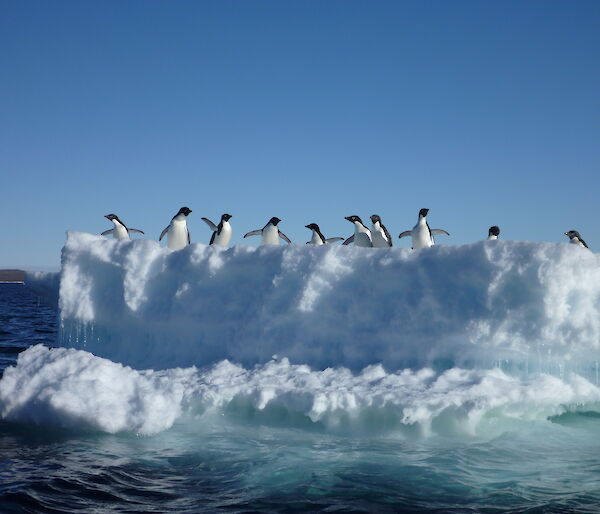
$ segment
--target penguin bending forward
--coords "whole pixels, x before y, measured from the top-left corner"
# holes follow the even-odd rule
[[[579,232],[575,230],[570,230],[570,231],[563,233],[570,238],[570,244],[574,244],[589,249],[589,247],[586,242],[582,239]]]
[[[215,245],[227,247],[231,239],[232,233],[232,229],[229,220],[233,217],[229,214],[225,213],[221,217],[219,224],[215,225],[212,221],[206,218],[201,218],[210,228],[213,232],[210,241],[209,245]]]
[[[144,232],[138,229],[128,228],[119,218],[116,214],[110,214],[103,216],[114,223],[114,228],[105,231],[100,234],[104,236],[112,234],[115,239],[130,239],[129,232],[134,232],[144,234]]]
[[[257,235],[262,235],[262,245],[279,245],[279,238],[283,239],[289,244],[291,244],[291,240],[282,232],[279,230],[278,225],[281,220],[276,217],[272,217],[266,225],[262,229],[251,231],[244,235],[244,238]]]
[[[305,244],[321,245],[343,240],[345,239],[341,237],[325,238],[323,234],[322,234],[318,225],[312,222],[311,224],[304,226],[312,231],[312,236],[310,241]]]
[[[425,208],[419,210],[418,223],[410,230],[402,232],[398,237],[401,238],[408,236],[412,236],[413,249],[416,250],[433,246],[435,243],[433,236],[441,234],[450,235],[447,231],[440,229],[430,229],[426,219],[429,209]]]
[[[487,240],[497,240],[500,233],[500,230],[498,226],[493,226],[489,228]]]
[[[366,247],[373,247],[370,230],[364,225],[360,217],[353,215],[343,218],[354,224],[355,231],[353,235],[346,239],[343,243],[343,245],[348,245],[353,242],[355,246]]]
[[[167,244],[168,248],[175,250],[183,248],[190,243],[190,234],[188,230],[186,221],[187,217],[192,211],[187,207],[182,207],[172,219],[170,223],[160,234],[159,241],[167,234]]]

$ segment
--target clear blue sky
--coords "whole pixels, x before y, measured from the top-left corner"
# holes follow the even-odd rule
[[[458,245],[485,237],[489,225],[499,224],[505,239],[566,241],[563,231],[577,228],[595,251],[600,250],[600,6],[599,1],[392,1],[53,1],[3,0],[0,4],[0,156],[2,236],[0,266],[40,267],[58,265],[66,229],[97,233],[111,227],[102,215],[113,212],[154,240],[183,204],[193,209],[189,222],[193,242],[208,242],[211,234],[199,217],[217,219],[224,211],[233,214],[234,242],[255,245],[260,239],[241,240],[243,233],[263,226],[272,215],[282,218],[281,229],[295,241],[305,243],[311,233],[303,225],[316,221],[327,237],[351,235],[353,229],[343,216],[380,214],[393,235],[413,226],[419,207],[430,207],[430,226],[447,229],[453,236],[438,241]],[[410,246],[410,240],[396,240],[396,245]]]

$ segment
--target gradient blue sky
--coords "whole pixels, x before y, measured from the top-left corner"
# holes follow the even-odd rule
[[[394,236],[413,225],[420,207],[430,207],[430,224],[453,234],[439,243],[460,244],[484,238],[490,225],[499,224],[504,239],[566,241],[563,231],[577,228],[596,252],[600,247],[600,1],[417,1],[413,2],[353,1],[4,1],[0,2],[0,154],[2,235],[0,267],[17,266],[32,268],[58,265],[66,229],[97,233],[111,227],[102,215],[113,212],[154,240],[183,204],[193,209],[189,222],[193,242],[208,242],[211,234],[199,217],[218,218],[224,211],[233,214],[234,242],[256,245],[260,239],[241,240],[243,233],[263,226],[272,215],[282,218],[281,228],[295,241],[305,243],[311,234],[303,225],[316,221],[327,237],[351,235],[353,229],[343,216],[380,214]],[[410,246],[410,240],[395,241],[400,246]]]

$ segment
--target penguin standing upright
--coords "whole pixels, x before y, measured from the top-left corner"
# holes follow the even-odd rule
[[[360,217],[354,215],[343,218],[354,224],[355,231],[353,235],[348,238],[344,241],[343,245],[348,245],[353,242],[355,246],[366,247],[372,247],[371,233],[369,229],[364,225]]]
[[[192,211],[187,207],[182,207],[172,219],[169,225],[160,233],[159,242],[167,234],[167,244],[168,248],[175,250],[183,248],[190,243],[190,235],[187,226],[187,217]]]
[[[589,248],[586,242],[581,237],[579,232],[575,230],[570,230],[570,231],[563,233],[570,238],[570,244],[574,244],[585,248]]]
[[[323,234],[322,234],[318,225],[312,222],[311,224],[304,226],[312,231],[311,241],[310,241],[305,244],[321,245],[343,240],[345,238],[338,237],[328,238],[326,239]]]
[[[227,247],[231,239],[232,233],[232,229],[229,220],[233,217],[229,214],[226,213],[221,216],[220,224],[216,225],[210,220],[206,218],[201,218],[211,229],[213,232],[209,244]]]
[[[413,249],[416,250],[433,246],[435,243],[433,236],[441,234],[448,235],[450,234],[446,231],[441,229],[430,229],[426,219],[429,209],[425,208],[419,210],[419,212],[417,224],[410,230],[402,232],[398,237],[401,238],[408,236],[412,236]]]
[[[257,235],[262,235],[262,245],[279,245],[279,238],[283,239],[289,244],[291,244],[291,240],[282,232],[279,230],[278,225],[281,221],[278,217],[272,217],[262,229],[251,231],[244,235],[244,238]]]
[[[110,214],[103,216],[114,223],[114,228],[105,231],[100,234],[104,236],[112,234],[115,239],[130,239],[129,232],[134,232],[144,234],[144,232],[138,229],[128,228],[119,218],[116,214]]]
[[[387,229],[383,224],[379,215],[375,214],[370,217],[372,222],[371,235],[373,247],[382,248],[387,248],[392,246],[392,239]]]

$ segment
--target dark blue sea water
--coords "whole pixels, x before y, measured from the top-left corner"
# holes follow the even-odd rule
[[[52,424],[33,425],[0,421],[0,512],[320,512],[600,512],[600,417],[593,413],[564,414],[551,419],[497,421],[492,429],[478,436],[453,435],[425,437],[381,429],[344,435],[328,433],[325,429],[272,413],[269,417],[231,410],[222,416],[205,415],[177,423],[170,429],[153,436],[143,436],[62,429]],[[54,345],[56,336],[56,311],[41,304],[31,292],[19,285],[0,285],[0,369],[15,364],[18,353],[33,344]],[[385,424],[385,419],[378,418],[372,424]]]

